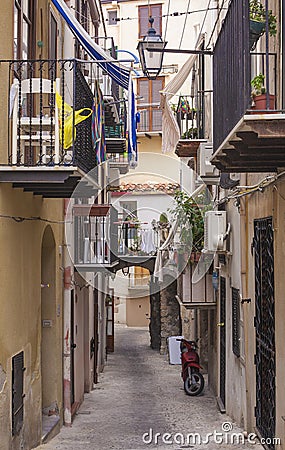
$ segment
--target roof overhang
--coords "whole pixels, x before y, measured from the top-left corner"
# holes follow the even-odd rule
[[[210,161],[219,169],[224,172],[276,172],[278,168],[285,167],[285,114],[280,113],[260,114],[245,114],[214,154]]]

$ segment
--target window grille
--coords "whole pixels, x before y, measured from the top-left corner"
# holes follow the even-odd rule
[[[240,299],[239,290],[235,288],[232,288],[232,349],[234,354],[238,357],[240,357]]]

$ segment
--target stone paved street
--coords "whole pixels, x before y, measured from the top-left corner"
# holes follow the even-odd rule
[[[207,450],[230,449],[261,449],[261,445],[238,444],[234,445],[225,441],[220,444],[216,442],[197,444],[186,442],[187,433],[200,433],[205,439],[206,433],[212,433],[216,430],[221,432],[223,423],[232,421],[225,415],[220,414],[217,409],[215,399],[206,387],[204,395],[196,398],[189,397],[184,393],[179,366],[171,366],[165,358],[149,347],[149,335],[146,329],[129,329],[121,326],[116,328],[115,345],[115,354],[108,356],[108,363],[100,382],[91,394],[86,395],[85,400],[71,428],[63,428],[59,435],[45,445],[40,446],[37,450],[107,450],[114,449],[118,450],[155,449],[161,450],[170,449],[177,450],[188,449]],[[171,433],[171,437],[165,438],[175,441],[171,444],[163,443],[162,436],[158,437],[157,445],[149,435],[145,437],[146,444],[142,439],[143,434],[148,432],[151,428],[154,433]],[[233,424],[233,432],[241,431]],[[228,439],[232,436],[229,432]]]

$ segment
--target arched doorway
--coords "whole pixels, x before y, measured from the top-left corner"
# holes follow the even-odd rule
[[[41,253],[41,319],[41,368],[42,390],[42,408],[43,416],[42,433],[43,437],[50,431],[46,428],[47,418],[54,417],[54,422],[57,422],[58,418],[57,393],[57,368],[56,361],[57,350],[56,310],[56,247],[53,232],[51,227],[47,226],[43,235]],[[49,419],[50,427],[52,428],[51,420]]]

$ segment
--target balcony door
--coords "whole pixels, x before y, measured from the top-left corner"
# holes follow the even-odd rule
[[[35,26],[36,22],[35,17],[35,5],[33,0],[15,0],[14,7],[14,59],[21,59],[25,60],[29,59],[33,59],[35,55],[35,39],[36,33]]]
[[[160,106],[160,92],[164,86],[164,77],[159,77],[154,80],[150,80],[147,78],[138,78],[138,110],[140,113],[140,122],[138,127],[138,131],[145,132],[157,131],[157,132],[162,130],[162,111],[159,106]]]

